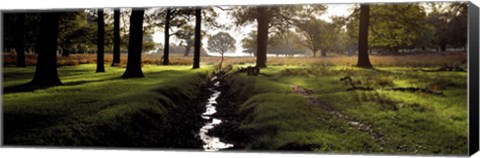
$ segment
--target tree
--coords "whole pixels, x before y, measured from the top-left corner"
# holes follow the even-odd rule
[[[105,29],[104,22],[104,13],[103,9],[99,9],[97,12],[98,14],[97,27],[98,25],[97,40],[97,67],[96,72],[105,72],[104,63],[104,33],[105,35],[104,27]]]
[[[169,41],[170,35],[169,30],[170,32],[170,26],[171,14],[173,13],[172,9],[168,8],[165,11],[166,15],[165,19],[164,36],[165,39],[164,40],[165,44],[164,49],[163,61],[163,65],[168,65],[169,63]]]
[[[369,51],[378,50],[385,52],[397,53],[403,49],[424,48],[430,46],[435,39],[442,39],[432,36],[435,30],[431,29],[437,29],[442,30],[447,25],[440,23],[436,23],[426,16],[426,6],[418,3],[410,3],[408,4],[380,4],[370,5],[369,14],[368,39],[368,47]],[[355,6],[354,10],[350,16],[346,18],[346,24],[347,34],[349,35],[349,43],[353,43],[350,39],[356,39],[358,42],[358,30],[360,18],[360,8]],[[431,9],[432,11],[429,16],[436,12],[435,9]],[[440,31],[443,33],[447,33],[447,31]]]
[[[304,46],[308,48],[313,52],[313,56],[315,57],[317,52],[321,49],[321,56],[326,56],[327,51],[329,51],[333,48],[336,41],[336,36],[340,31],[338,26],[336,26],[332,23],[327,22],[323,20],[314,17],[310,17],[312,18],[296,21],[295,25],[298,29],[304,36],[305,40],[302,42]]]
[[[17,62],[16,66],[19,67],[26,67],[25,58],[25,13],[18,13],[17,15],[18,17],[15,29],[16,27],[16,41],[15,39],[16,47],[17,58]]]
[[[132,13],[130,19],[130,33],[128,49],[128,54],[127,65],[126,70],[122,77],[127,78],[144,77],[141,67],[141,55],[142,51],[143,31],[143,24],[144,12],[143,8],[138,10],[132,10]]]
[[[219,67],[220,69],[222,66],[222,65],[224,58],[224,53],[228,52],[229,51],[235,51],[236,47],[235,46],[236,40],[229,34],[225,32],[220,32],[209,38],[208,43],[208,49],[209,51],[219,53],[221,56],[221,61]]]
[[[38,36],[39,29],[40,15],[39,13],[11,13],[5,12],[2,19],[4,24],[13,24],[11,25],[4,25],[2,33],[3,37],[2,44],[4,52],[11,52],[11,48],[19,48],[19,44],[24,45],[24,52],[29,52],[34,50]],[[23,37],[19,35],[23,28]],[[21,37],[24,40],[21,43],[16,41],[22,41]],[[22,15],[24,20],[23,24],[22,21]],[[17,61],[22,60],[20,57]],[[17,52],[20,50],[16,50]],[[23,54],[19,54],[20,56]]]
[[[57,49],[57,41],[59,21],[60,13],[41,13],[40,29],[38,42],[37,49],[36,48],[38,55],[36,68],[34,77],[30,84],[34,85],[43,86],[54,86],[62,84],[59,78],[57,71],[57,60],[56,62],[57,57],[56,53]]]
[[[326,7],[322,5],[290,5],[286,6],[268,6],[244,7],[240,7],[234,8],[230,15],[234,17],[234,21],[237,26],[249,24],[255,21],[257,22],[257,51],[256,66],[261,68],[266,66],[267,52],[267,44],[268,36],[270,31],[276,32],[280,32],[288,30],[294,21],[306,17],[306,15],[311,16],[317,16],[321,14],[325,11]]]
[[[257,27],[257,54],[256,67],[257,67],[261,68],[266,67],[267,54],[267,50],[268,30],[268,26],[271,20],[268,14],[267,13],[267,8],[261,7],[260,6],[256,8],[257,12],[256,16],[258,26]]]
[[[423,7],[418,4],[384,4],[380,5],[376,5],[372,6],[371,11],[372,18],[370,20],[370,28],[369,42],[370,48],[380,48],[390,50],[388,51],[397,53],[401,48],[405,48],[414,47],[415,41],[421,34],[424,29],[424,23],[426,18],[426,14]]]
[[[467,3],[458,2],[454,2],[449,4],[444,7],[435,3],[430,3],[430,8],[432,11],[427,16],[427,22],[428,26],[430,26],[433,33],[431,40],[432,44],[436,46],[437,50],[446,51],[447,45],[455,47],[465,47],[467,42],[467,16],[468,8]]]
[[[301,46],[302,41],[301,36],[295,32],[293,31],[286,31],[288,32],[281,33],[277,33],[271,36],[267,42],[268,47],[267,52],[270,54],[274,54],[277,56],[279,55],[292,56],[296,54],[304,54],[308,51],[306,49],[302,44]]]
[[[450,13],[453,17],[453,18],[450,23],[451,28],[452,30],[451,32],[453,36],[452,37],[450,43],[453,47],[463,47],[466,49],[468,34],[467,29],[468,31],[468,20],[467,22],[468,16],[468,3],[466,2],[454,2],[449,5],[450,10],[449,8]]]
[[[370,19],[369,11],[370,7],[369,4],[361,4],[360,9],[360,21],[359,32],[358,49],[359,47],[358,61],[357,65],[358,67],[367,68],[373,68],[370,62],[368,52],[368,35],[369,17]]]
[[[201,38],[201,9],[199,8],[198,7],[195,11],[196,20],[195,29],[194,52],[193,67],[194,69],[199,68],[200,68],[200,56]],[[223,53],[222,55],[222,63],[223,61]],[[187,44],[188,46],[188,43]],[[187,49],[188,51],[188,48]],[[221,67],[221,64],[220,65]]]
[[[196,9],[192,7],[184,7],[182,8],[173,8],[155,9],[157,10],[153,17],[159,17],[153,19],[162,19],[155,21],[155,25],[159,26],[163,25],[164,29],[165,38],[164,42],[164,47],[163,64],[167,66],[170,52],[170,42],[169,38],[173,35],[179,38],[187,40],[187,46],[188,44],[187,35],[193,36],[193,29],[190,27],[188,27],[193,16],[196,16]],[[207,8],[203,8],[199,11],[202,13],[204,21],[207,26],[212,26],[215,28],[220,28],[223,26],[219,26],[216,21],[217,14],[215,12],[211,7]],[[185,50],[189,52],[189,49]],[[176,30],[173,29],[176,28]]]
[[[120,63],[120,11],[119,9],[115,9],[114,12],[114,35],[113,44],[114,42],[113,51],[113,57],[112,66],[114,66]]]
[[[142,46],[142,50],[143,52],[147,52],[150,51],[155,50],[155,42],[154,42],[152,33],[146,32],[144,31]]]
[[[185,50],[183,56],[189,56],[191,49],[194,48],[195,38],[195,31],[196,27],[189,25],[184,25],[177,31],[175,35],[177,38],[182,40],[180,44],[178,44],[185,47]]]
[[[63,13],[60,17],[59,25],[58,46],[61,51],[62,56],[69,56],[70,52],[83,51],[89,51],[94,50],[97,45],[97,33],[98,29],[97,24],[98,18],[96,18],[97,14],[96,12],[90,11],[86,12],[86,11],[71,11]]]
[[[244,48],[244,52],[246,53],[253,54],[256,58],[257,52],[257,33],[256,31],[252,31],[248,33],[247,37],[241,40],[242,46]]]

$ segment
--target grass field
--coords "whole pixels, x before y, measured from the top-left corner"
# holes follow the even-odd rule
[[[187,66],[168,66],[164,67],[149,65],[142,67],[146,78],[134,79],[120,79],[124,69],[115,67],[106,67],[106,73],[94,73],[95,65],[89,64],[77,66],[66,66],[58,68],[60,77],[64,85],[45,89],[41,89],[30,92],[10,93],[3,94],[3,109],[5,121],[4,127],[5,135],[5,145],[74,145],[89,146],[93,145],[108,146],[162,146],[162,139],[167,136],[164,129],[170,126],[176,126],[171,120],[177,119],[176,112],[185,112],[186,116],[190,115],[187,111],[177,110],[185,108],[190,108],[194,109],[194,105],[188,105],[188,101],[196,99],[200,86],[206,83],[208,68],[193,70]],[[3,86],[7,87],[26,83],[33,77],[34,67],[28,67],[23,69],[7,67],[4,70],[4,79]]]
[[[430,54],[387,56],[370,56],[375,69],[361,69],[354,66],[356,60],[356,56],[334,56],[323,58],[268,58],[268,67],[261,70],[261,76],[249,76],[243,73],[230,72],[225,78],[228,88],[224,91],[232,103],[230,108],[236,108],[234,131],[225,137],[242,144],[245,149],[258,150],[301,150],[321,152],[340,153],[435,154],[462,155],[467,154],[467,72],[430,72],[416,71],[420,68],[430,70],[446,65],[466,66],[466,53],[446,53],[434,55]],[[202,69],[191,70],[191,57],[171,57],[172,66],[159,66],[159,56],[144,56],[143,69],[146,77],[137,79],[120,79],[124,67],[106,67],[106,73],[95,73],[94,56],[79,56],[64,59],[79,62],[72,64],[61,64],[59,60],[59,65],[78,65],[58,67],[60,78],[65,85],[25,92],[15,92],[3,94],[3,102],[5,141],[6,145],[44,145],[174,147],[183,146],[172,142],[192,143],[196,145],[197,141],[185,139],[168,139],[175,133],[197,126],[193,124],[177,129],[176,126],[186,120],[195,119],[201,109],[195,106],[202,87],[208,80],[212,65],[220,62],[218,57],[202,57]],[[35,67],[17,68],[10,66],[15,59],[4,53],[3,84],[4,89],[26,83],[32,79]],[[235,68],[254,64],[254,58],[250,57],[226,58],[226,64],[233,64]],[[400,87],[415,87],[442,92],[443,96],[421,92],[395,91],[390,89]],[[350,90],[350,84],[339,79],[349,75],[356,85],[375,89],[374,91]]]
[[[466,72],[418,72],[399,67],[380,67],[376,70],[368,70],[351,67],[331,66],[311,66],[303,67],[271,66],[261,71],[272,76],[262,76],[254,77],[243,74],[229,76],[230,94],[237,94],[240,112],[244,118],[240,121],[238,130],[254,133],[246,143],[246,148],[266,150],[299,149],[339,153],[351,152],[356,153],[445,154],[464,155],[467,151],[467,107]],[[312,91],[310,95],[322,101],[329,106],[364,124],[370,125],[379,136],[373,137],[367,132],[350,125],[348,120],[340,118],[316,105],[308,102],[308,100],[292,91],[292,85],[300,86]],[[388,90],[388,87],[430,87],[442,91],[444,95],[436,95],[419,92],[401,92]],[[377,91],[364,91],[358,90],[346,91],[351,86],[338,80],[345,75],[353,76],[354,80],[361,81],[361,85],[374,87]]]

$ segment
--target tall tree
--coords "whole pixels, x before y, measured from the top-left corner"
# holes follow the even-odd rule
[[[302,6],[298,5],[290,5],[286,6],[268,6],[246,7],[238,7],[231,10],[233,10],[230,14],[234,17],[234,21],[237,26],[251,23],[255,21],[257,22],[257,56],[256,67],[266,67],[266,63],[267,59],[266,57],[268,34],[269,36],[270,31],[277,32],[283,32],[289,29],[293,22],[294,21],[303,17],[307,15],[312,16],[317,16],[323,13],[326,8],[322,5],[306,5]]]
[[[17,62],[16,66],[19,67],[26,67],[25,60],[25,14],[23,13],[18,13],[17,15],[18,17],[17,22],[17,26],[15,27],[16,31],[16,37],[15,35],[16,40],[15,41],[16,45],[15,47],[17,55]]]
[[[220,32],[209,38],[208,43],[208,50],[212,52],[219,53],[221,56],[221,61],[219,65],[219,69],[220,67],[221,69],[224,58],[224,54],[229,51],[235,51],[235,46],[236,40],[228,33],[224,32]]]
[[[194,48],[194,52],[193,67],[194,69],[199,68],[200,68],[200,56],[201,38],[201,8],[197,8],[196,10],[195,8],[195,16],[196,20],[195,29],[195,35]],[[188,43],[187,44],[188,46]]]
[[[105,44],[104,37],[105,33],[104,17],[104,13],[103,9],[98,9],[97,14],[98,12],[97,27],[98,25],[97,38],[97,67],[96,72],[105,72],[104,63],[104,42]]]
[[[41,13],[41,18],[39,36],[37,48],[36,50],[38,54],[36,68],[34,77],[30,84],[34,85],[43,86],[54,86],[62,84],[59,78],[57,71],[57,53],[56,55],[57,47],[57,41],[59,21],[60,13]]]
[[[114,12],[114,37],[113,41],[114,45],[113,50],[113,59],[112,66],[114,66],[120,63],[120,11],[119,9],[115,9]]]
[[[359,32],[358,49],[359,47],[358,61],[357,65],[358,67],[367,68],[373,68],[370,62],[368,52],[368,33],[369,19],[370,17],[369,12],[370,8],[369,4],[361,4],[360,9],[360,21]]]
[[[165,19],[164,36],[164,44],[165,42],[164,50],[163,61],[163,65],[168,65],[169,63],[169,49],[170,29],[170,22],[171,18],[172,10],[171,8],[167,8],[165,11],[166,16]]]
[[[266,67],[267,53],[267,45],[269,24],[271,19],[270,18],[267,12],[267,8],[259,6],[260,7],[256,7],[257,11],[256,17],[258,26],[257,27],[257,52],[256,67],[257,67],[261,68]]]
[[[130,19],[130,33],[128,49],[128,54],[127,65],[126,70],[122,77],[127,78],[144,77],[141,67],[141,55],[142,51],[143,31],[143,25],[144,11],[143,9],[139,9],[137,10],[132,10],[132,13]]]

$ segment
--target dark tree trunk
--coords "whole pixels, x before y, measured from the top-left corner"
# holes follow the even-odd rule
[[[325,50],[321,50],[321,55],[322,57],[326,57],[327,55],[327,51]]]
[[[313,57],[316,57],[316,54],[318,50],[315,48],[311,51],[313,51]]]
[[[195,11],[196,20],[195,29],[195,33],[194,50],[193,68],[193,69],[200,68],[200,56],[201,38],[201,9],[199,8],[198,7]]]
[[[369,5],[367,4],[362,4],[360,8],[360,17],[359,36],[359,40],[358,45],[359,43],[358,50],[359,51],[358,58],[358,62],[357,66],[359,67],[366,68],[373,68],[371,64],[369,59],[368,48],[368,35],[369,17],[370,19],[369,10]]]
[[[120,62],[120,11],[119,9],[115,9],[114,12],[114,36],[113,43],[114,41],[113,55],[113,59],[112,66],[118,65]]]
[[[17,16],[18,16],[16,30],[16,34],[15,38],[16,38],[15,42],[16,44],[17,62],[16,66],[19,67],[26,67],[25,58],[25,18],[25,14],[23,13],[18,13]]]
[[[54,86],[62,84],[59,78],[57,71],[57,55],[56,53],[57,49],[57,45],[58,29],[60,13],[41,13],[40,29],[39,33],[38,44],[36,50],[38,54],[36,68],[34,77],[30,84],[40,86]]]
[[[446,43],[442,43],[441,46],[441,51],[444,52],[446,51]]]
[[[97,25],[98,29],[97,34],[97,67],[96,72],[105,72],[104,63],[104,33],[105,35],[104,26],[104,13],[103,9],[99,9],[97,12],[98,14]]]
[[[257,28],[257,52],[256,63],[256,67],[261,68],[262,68],[266,67],[267,53],[267,48],[268,32],[269,18],[270,18],[267,14],[267,8],[263,7],[257,7],[257,13],[256,17],[258,25]]]
[[[224,53],[221,53],[221,61],[219,65],[220,71],[222,69],[222,65],[224,60]]]
[[[169,41],[170,35],[169,31],[170,27],[171,9],[169,8],[167,9],[166,10],[165,26],[164,35],[165,37],[164,44],[165,42],[164,47],[163,64],[164,65],[169,65]]]
[[[142,50],[143,34],[143,24],[144,10],[142,9],[140,10],[133,10],[130,19],[130,33],[128,49],[128,54],[127,65],[126,70],[122,77],[127,78],[144,77],[141,67],[141,54]]]

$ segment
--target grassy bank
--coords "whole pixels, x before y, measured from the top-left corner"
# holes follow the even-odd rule
[[[238,128],[239,134],[244,134],[246,138],[238,139],[247,149],[266,150],[307,150],[338,153],[378,153],[411,154],[444,154],[463,155],[467,153],[467,72],[427,72],[417,71],[413,68],[399,67],[378,67],[374,70],[363,69],[347,66],[332,66],[314,65],[312,66],[271,66],[260,71],[268,76],[261,75],[255,77],[244,74],[233,74],[226,78],[229,86],[228,94],[236,96],[234,100],[238,109]],[[379,134],[374,136],[333,113],[321,106],[333,109],[370,127],[373,132]],[[391,87],[418,87],[442,92],[443,96],[420,92],[392,91]],[[293,85],[302,87],[311,93],[310,96],[321,101],[321,105],[314,104],[292,90]],[[345,76],[351,76],[356,86],[371,87],[376,91],[346,90],[352,87],[347,83],[338,80]]]
[[[106,67],[106,73],[94,73],[95,65],[88,64],[77,66],[65,66],[58,68],[59,74],[64,85],[45,89],[40,89],[29,92],[23,92],[7,93],[3,95],[4,133],[4,139],[5,145],[62,145],[85,146],[148,147],[192,147],[201,146],[201,142],[195,139],[189,128],[197,128],[195,122],[186,123],[181,121],[200,119],[195,114],[200,112],[202,108],[192,103],[198,96],[201,86],[206,83],[208,68],[193,70],[188,66],[160,66],[146,65],[142,68],[146,77],[135,79],[121,79],[124,68]],[[3,87],[6,88],[26,83],[33,77],[34,67],[22,68],[3,67],[4,77]]]

